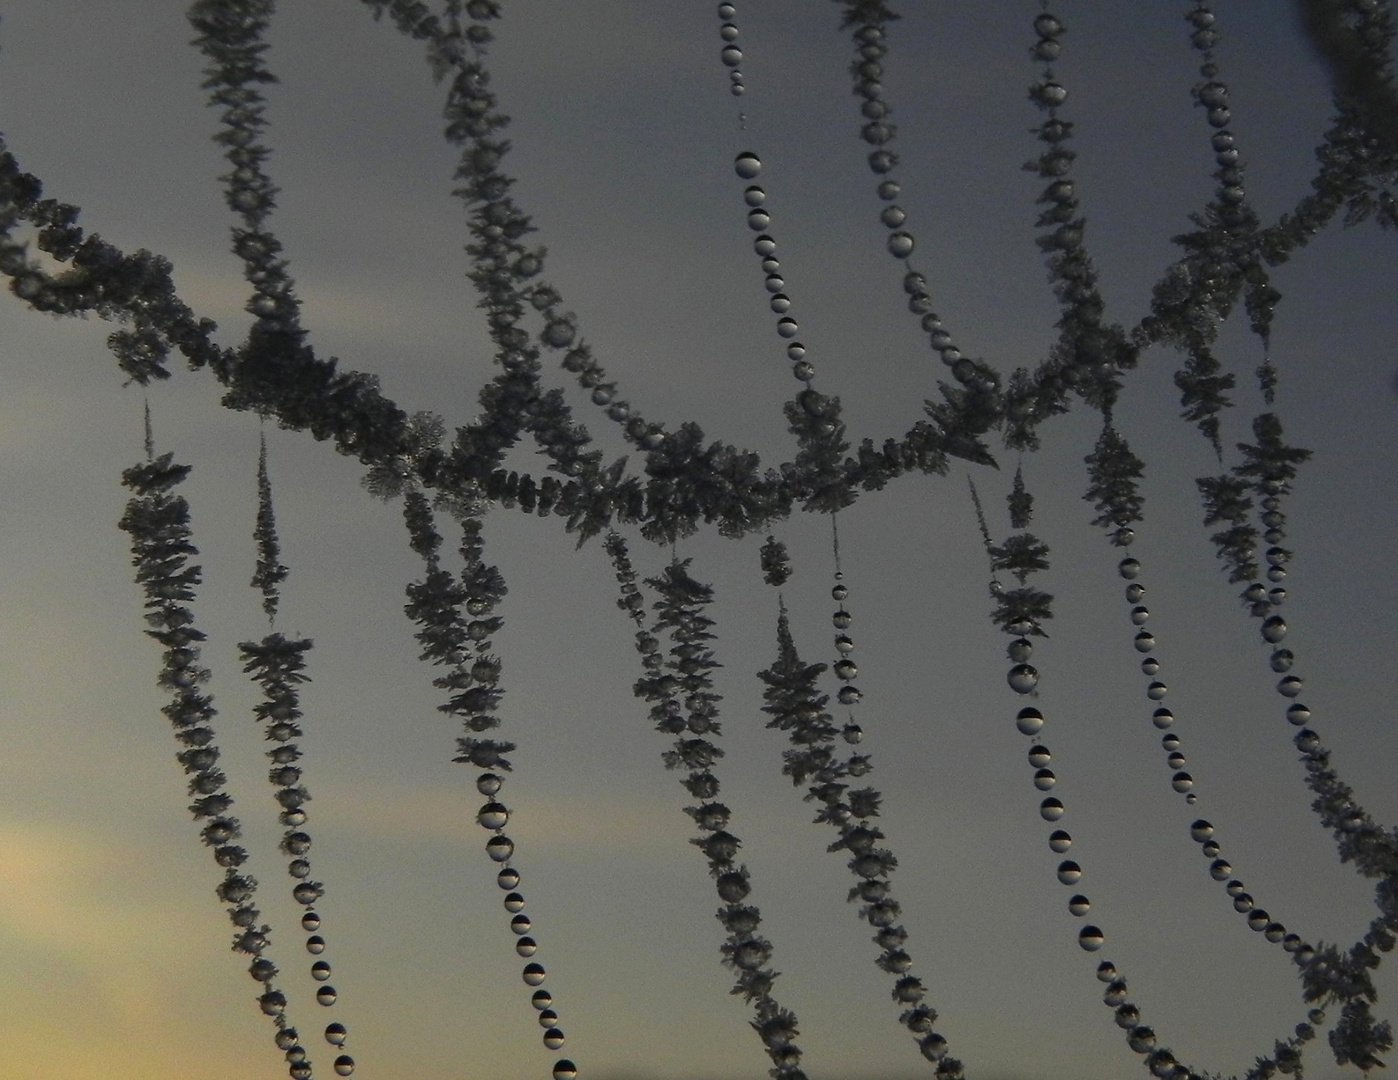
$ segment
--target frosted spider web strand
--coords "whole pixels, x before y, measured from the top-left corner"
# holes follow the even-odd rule
[[[738,974],[733,991],[755,1008],[752,1024],[774,1065],[768,1072],[776,1080],[803,1080],[797,1016],[779,1003],[771,993],[779,973],[766,966],[772,957],[773,944],[757,932],[762,920],[758,907],[745,902],[751,890],[749,870],[733,861],[742,843],[727,827],[732,811],[717,799],[721,787],[711,768],[724,751],[704,736],[718,735],[717,702],[709,672],[717,665],[704,642],[712,638],[707,629],[713,624],[701,610],[712,600],[712,590],[687,575],[688,560],[670,562],[661,577],[645,579],[661,596],[652,606],[659,616],[649,629],[643,616],[645,601],[623,537],[611,532],[605,542],[622,594],[617,604],[637,625],[636,642],[646,673],[634,686],[636,697],[653,703],[649,713],[658,731],[676,736],[674,748],[661,755],[668,769],[685,768],[684,788],[701,802],[684,809],[704,835],[690,840],[705,856],[723,906],[716,914],[729,935],[721,948],[724,964]],[[668,662],[661,652],[659,634],[668,630],[673,643]],[[686,694],[683,707],[678,695]]]
[[[947,1039],[933,1030],[938,1012],[922,1002],[927,989],[920,978],[910,973],[913,961],[904,947],[908,934],[898,922],[902,906],[894,898],[889,877],[898,864],[891,850],[878,845],[887,837],[872,821],[879,816],[882,796],[873,786],[853,790],[847,781],[865,776],[872,770],[872,759],[863,753],[839,757],[833,748],[839,730],[825,708],[830,698],[819,693],[816,681],[826,665],[803,665],[796,649],[784,603],[779,605],[777,658],[769,668],[757,674],[765,685],[763,711],[772,717],[767,726],[787,731],[792,748],[784,752],[782,772],[797,786],[806,785],[804,800],[822,805],[813,821],[831,825],[840,835],[827,849],[832,852],[847,851],[851,856],[848,866],[860,883],[849,890],[848,901],[865,903],[858,914],[877,931],[872,940],[882,949],[875,964],[895,977],[892,999],[904,1008],[899,1021],[912,1033],[923,1056],[935,1065],[937,1076],[943,1080],[959,1080],[963,1075],[961,1062],[948,1056]]]
[[[274,984],[278,968],[265,954],[270,942],[271,926],[258,922],[261,913],[253,904],[258,881],[237,869],[247,860],[247,850],[233,842],[241,836],[241,824],[231,812],[234,799],[223,790],[228,778],[217,766],[219,755],[212,721],[216,713],[212,699],[198,689],[211,675],[200,663],[200,643],[206,636],[195,627],[189,606],[203,575],[198,565],[187,565],[189,556],[199,553],[190,540],[188,501],[170,493],[188,475],[191,467],[173,464],[170,452],[122,472],[122,484],[135,492],[118,526],[131,536],[136,579],[145,592],[146,621],[156,629],[145,631],[165,648],[159,684],[172,692],[172,700],[161,710],[174,725],[176,739],[186,748],[177,753],[178,762],[190,776],[189,793],[196,798],[189,808],[197,821],[207,819],[200,836],[226,874],[216,890],[236,930],[233,950],[253,958],[248,972],[263,988],[258,1005],[276,1026],[275,1041],[283,1051],[298,1044],[296,1033],[285,1017],[287,998]]]
[[[298,685],[307,681],[304,657],[314,645],[310,639],[288,639],[282,633],[270,632],[258,642],[246,641],[237,646],[244,671],[261,687],[264,699],[253,708],[255,718],[266,726],[263,737],[273,746],[265,753],[271,763],[268,773],[279,809],[279,822],[285,829],[278,848],[288,859],[287,870],[294,882],[292,898],[305,909],[300,924],[309,934],[304,945],[312,957],[309,974],[319,985],[315,1000],[327,1008],[338,1002],[338,991],[328,983],[333,968],[324,955],[327,945],[321,933],[321,916],[312,908],[324,895],[324,884],[310,879],[312,838],[306,827],[307,815],[304,804],[311,799],[298,764],[303,752],[293,740],[302,736]],[[257,568],[249,585],[263,592],[263,608],[274,627],[280,586],[290,571],[279,562],[279,549],[264,433],[260,432],[257,482],[258,507],[254,537],[258,553]],[[294,1076],[310,1073],[310,1065],[304,1061],[304,1048],[297,1045],[285,1048]],[[333,1021],[323,1031],[328,1044],[343,1048],[349,1034],[344,1025]],[[354,1074],[355,1060],[347,1053],[338,1054],[332,1066],[339,1077]]]
[[[404,517],[413,549],[425,561],[426,577],[408,586],[406,612],[420,627],[414,635],[423,647],[420,659],[449,668],[446,674],[433,679],[433,686],[451,693],[448,701],[437,709],[461,720],[468,735],[457,741],[462,754],[453,760],[483,768],[475,782],[476,790],[488,800],[477,810],[476,822],[491,835],[484,846],[489,859],[500,868],[495,877],[503,892],[516,954],[528,961],[520,974],[526,986],[536,990],[530,1001],[536,1011],[544,1047],[551,1052],[561,1049],[566,1040],[551,993],[540,989],[548,974],[543,964],[532,959],[539,949],[520,886],[521,876],[515,864],[516,845],[504,830],[512,814],[499,796],[512,765],[504,755],[515,750],[515,744],[474,737],[499,726],[495,713],[504,694],[499,685],[501,662],[490,653],[490,637],[503,627],[503,619],[493,612],[508,591],[496,567],[483,563],[482,521],[472,513],[462,519],[462,569],[459,581],[441,566],[438,551],[443,540],[436,530],[430,504],[424,495],[411,491],[404,499]],[[578,1072],[573,1060],[563,1057],[552,1064],[553,1080],[571,1080]]]

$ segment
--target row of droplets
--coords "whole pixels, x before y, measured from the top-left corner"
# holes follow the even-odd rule
[[[566,1041],[550,991],[541,987],[547,976],[543,964],[531,959],[538,952],[538,945],[532,934],[533,922],[525,912],[525,898],[519,890],[521,875],[517,869],[509,865],[514,853],[514,844],[503,831],[509,819],[509,809],[497,798],[503,786],[503,778],[495,772],[484,772],[477,777],[476,786],[479,793],[487,798],[477,813],[477,822],[492,834],[486,845],[486,853],[492,861],[502,865],[496,876],[496,884],[504,893],[503,906],[511,917],[510,930],[515,936],[514,949],[520,957],[528,960],[521,973],[525,985],[534,989],[530,1002],[536,1011],[544,1046],[550,1050],[559,1050]],[[570,1059],[558,1059],[552,1069],[553,1080],[574,1080],[578,1070]]]

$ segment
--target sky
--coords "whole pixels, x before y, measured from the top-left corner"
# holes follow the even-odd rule
[[[1314,820],[1263,644],[1213,557],[1192,480],[1219,471],[1206,442],[1178,416],[1177,355],[1155,348],[1130,376],[1116,418],[1147,467],[1136,556],[1198,806],[1171,791],[1115,562],[1081,495],[1098,422],[1081,407],[1043,427],[1044,448],[1022,462],[1052,566],[1037,582],[1056,597],[1051,637],[1035,650],[1044,732],[1104,951],[1084,954],[1049,852],[991,605],[963,462],[945,477],[906,476],[840,514],[840,542],[864,700],[859,708],[915,963],[954,1055],[982,1080],[1111,1080],[1141,1068],[1101,1003],[1096,962],[1114,961],[1162,1042],[1195,1068],[1240,1073],[1305,1016],[1292,965],[1234,912],[1187,829],[1205,815],[1258,903],[1309,940],[1351,942],[1373,915],[1370,894]],[[731,98],[712,4],[509,0],[488,60],[514,146],[505,163],[549,253],[547,274],[627,399],[671,428],[687,420],[776,464],[794,455],[780,410],[795,388],[767,305],[733,157],[758,152],[789,293],[822,392],[839,394],[854,439],[905,433],[945,375],[904,304],[901,264],[887,254],[835,4],[738,4],[747,95]],[[287,1075],[212,889],[221,876],[197,839],[129,564],[119,471],[141,459],[143,398],[104,348],[108,325],[32,313],[0,302],[0,957],[0,1080],[263,1080]],[[234,646],[266,632],[251,578],[258,422],[223,409],[209,373],[181,370],[149,394],[157,445],[194,469],[185,487],[206,575],[197,606],[224,758],[296,1023],[307,1035],[336,1018],[366,1080],[540,1078],[550,1073],[475,813],[480,802],[403,614],[403,587],[421,573],[396,511],[359,488],[360,467],[300,433],[266,430],[287,581],[278,628],[315,639],[303,702],[313,861],[339,1002],[315,1006],[246,684]],[[578,1075],[597,1080],[738,1080],[768,1067],[720,960],[715,896],[681,808],[688,802],[631,687],[640,670],[601,544],[578,549],[559,521],[498,511],[486,521],[487,556],[506,577],[503,736],[520,744],[506,792],[524,891]],[[466,273],[464,211],[451,196],[454,151],[440,138],[442,98],[414,44],[348,1],[285,5],[270,33],[270,172],[281,190],[275,217],[317,353],[375,375],[400,406],[468,422],[493,363]],[[1373,225],[1326,231],[1284,268],[1272,352],[1288,439],[1315,451],[1288,501],[1293,559],[1284,611],[1315,726],[1359,800],[1379,822],[1398,822],[1398,727],[1393,720],[1398,454],[1398,252]],[[223,172],[182,5],[141,0],[6,0],[0,13],[0,128],[20,163],[112,244],[166,254],[183,298],[232,345],[251,322],[217,176]],[[1037,3],[914,4],[891,30],[885,85],[899,125],[903,203],[937,310],[970,354],[1005,372],[1045,357],[1058,313],[1035,241],[1030,43]],[[776,594],[759,580],[757,536],[731,542],[708,531],[678,545],[697,579],[714,584],[726,756],[719,772],[813,1080],[895,1080],[929,1074],[898,1017],[828,834],[780,771],[782,737],[764,728],[757,672],[775,658]],[[1088,238],[1111,317],[1133,325],[1213,181],[1182,5],[1066,5],[1063,61]],[[1269,222],[1305,194],[1328,107],[1325,80],[1281,0],[1221,10],[1219,53],[1256,209]],[[795,561],[784,597],[803,659],[832,663],[830,521],[799,511],[775,530]],[[1228,465],[1261,404],[1248,376],[1262,355],[1245,326],[1225,324],[1219,351],[1241,385],[1223,430]],[[614,427],[557,368],[549,370],[610,457],[624,450]],[[1002,452],[1000,470],[973,469],[997,538],[1016,457]],[[670,553],[632,537],[637,568],[654,575]],[[1352,1076],[1313,1044],[1309,1076]],[[1381,970],[1379,1016],[1392,1017],[1398,977]],[[542,470],[524,445],[510,466]],[[307,1038],[323,1076],[331,1055]]]

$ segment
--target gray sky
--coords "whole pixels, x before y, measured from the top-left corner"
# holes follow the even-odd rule
[[[1351,942],[1373,914],[1369,896],[1312,818],[1265,652],[1201,529],[1193,478],[1219,471],[1204,440],[1178,417],[1177,356],[1154,349],[1129,379],[1118,421],[1147,466],[1139,555],[1171,705],[1200,799],[1190,808],[1170,789],[1115,564],[1080,495],[1097,424],[1083,408],[1044,427],[1044,450],[1023,462],[1053,566],[1037,582],[1057,597],[1050,639],[1035,651],[1047,742],[1105,950],[1084,955],[1046,841],[986,592],[987,572],[960,465],[946,478],[905,477],[839,519],[866,729],[913,956],[952,1051],[982,1080],[1106,1080],[1140,1068],[1102,1004],[1094,964],[1111,958],[1163,1043],[1196,1068],[1240,1072],[1304,1017],[1291,964],[1236,916],[1187,830],[1205,815],[1258,903],[1306,938]],[[628,401],[672,429],[685,419],[776,464],[794,454],[780,409],[795,387],[767,309],[732,157],[755,149],[802,341],[857,440],[905,433],[945,371],[905,309],[900,264],[887,255],[834,5],[739,4],[747,129],[740,131],[711,4],[512,1],[488,60],[515,145],[505,164],[550,253],[547,273]],[[0,303],[4,363],[0,618],[0,1080],[285,1076],[212,890],[220,875],[197,841],[129,566],[118,472],[140,458],[142,398],[103,347],[108,325],[38,315]],[[396,513],[358,488],[359,467],[299,433],[267,432],[288,579],[279,629],[315,638],[304,702],[313,859],[349,1047],[366,1079],[542,1077],[549,1071],[475,817],[479,800],[402,613],[404,583],[421,574]],[[506,799],[542,960],[581,1076],[654,1080],[758,1077],[768,1066],[718,958],[717,902],[681,807],[688,803],[630,686],[640,671],[601,545],[576,550],[560,523],[501,512],[487,522],[487,555],[506,575],[503,736],[520,743]],[[270,170],[281,191],[275,216],[318,353],[376,375],[399,404],[465,423],[493,367],[464,268],[465,213],[450,195],[454,153],[440,138],[441,97],[414,45],[349,2],[288,5],[271,32]],[[1327,231],[1275,275],[1283,294],[1272,348],[1288,439],[1315,450],[1288,503],[1294,560],[1285,612],[1316,726],[1360,800],[1380,822],[1398,821],[1398,729],[1392,721],[1398,306],[1393,238],[1368,227]],[[250,321],[216,176],[223,172],[182,6],[144,0],[9,0],[0,12],[0,127],[21,163],[111,243],[166,254],[184,299],[234,343]],[[887,64],[915,262],[963,350],[1006,372],[1044,357],[1058,313],[1033,238],[1039,180],[1018,167],[1032,155],[1032,3],[906,5]],[[695,576],[716,586],[728,801],[813,1079],[872,1080],[930,1073],[897,1019],[867,928],[844,899],[851,877],[779,767],[783,740],[763,727],[756,672],[775,657],[776,595],[759,581],[757,546],[707,534],[680,544]],[[1188,94],[1197,72],[1179,5],[1065,5],[1065,117],[1076,122],[1076,176],[1110,317],[1133,325],[1211,183],[1207,125]],[[212,377],[183,371],[150,394],[158,445],[195,467],[186,487],[207,579],[198,603],[226,762],[293,1010],[322,1073],[330,1076],[285,877],[237,643],[265,632],[251,576],[257,420],[220,409]],[[1220,53],[1255,206],[1268,222],[1305,194],[1328,107],[1323,79],[1279,0],[1222,11]],[[832,662],[829,521],[799,513],[779,529],[796,562],[784,595],[805,660]],[[1224,445],[1248,437],[1260,345],[1230,323],[1219,351],[1241,382]],[[1014,458],[975,473],[998,537]],[[621,453],[614,426],[554,369],[600,446]],[[669,554],[634,540],[637,567],[653,575]],[[1390,1016],[1398,980],[1381,972],[1379,1016]],[[1317,1047],[1312,1077],[1347,1076]],[[544,463],[522,446],[511,465],[538,471]]]

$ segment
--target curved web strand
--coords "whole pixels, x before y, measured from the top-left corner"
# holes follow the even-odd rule
[[[702,833],[691,841],[705,856],[722,905],[715,914],[729,934],[721,949],[724,964],[738,976],[732,991],[754,1007],[753,1026],[774,1065],[768,1072],[775,1080],[803,1080],[797,1016],[778,1002],[772,992],[779,974],[769,967],[773,944],[758,932],[762,921],[758,907],[747,902],[751,889],[748,867],[735,861],[742,841],[727,829],[732,811],[717,799],[721,785],[711,769],[724,752],[709,736],[719,736],[718,703],[710,672],[718,666],[709,647],[711,621],[702,611],[712,599],[712,590],[688,575],[688,560],[673,560],[658,577],[645,580],[660,596],[653,606],[658,618],[647,628],[644,615],[645,601],[624,539],[612,532],[605,541],[622,593],[617,605],[637,624],[636,643],[646,673],[635,685],[635,696],[651,703],[650,715],[658,731],[676,737],[672,748],[661,755],[667,769],[684,770],[683,787],[700,802],[684,808]],[[662,652],[659,635],[668,631],[672,644],[668,660]]]
[[[204,822],[199,836],[225,874],[216,891],[235,929],[233,950],[251,958],[249,974],[262,988],[258,1006],[275,1024],[275,1041],[295,1067],[305,1065],[304,1079],[311,1075],[296,1033],[286,1019],[287,997],[276,985],[277,966],[267,955],[272,930],[253,903],[258,881],[238,869],[247,861],[247,851],[235,842],[241,835],[241,823],[232,812],[233,798],[224,789],[228,778],[217,765],[220,755],[215,739],[213,699],[199,689],[211,675],[200,663],[200,645],[206,636],[195,627],[190,604],[202,579],[201,567],[187,562],[198,550],[192,543],[187,500],[171,493],[187,476],[191,467],[174,464],[169,452],[123,471],[122,484],[133,492],[118,526],[130,535],[137,582],[145,593],[146,622],[155,629],[145,631],[164,648],[159,685],[171,692],[171,701],[161,710],[175,727],[175,737],[183,748],[175,755],[189,779],[190,810],[196,820]]]
[[[491,637],[503,627],[503,618],[493,613],[508,591],[497,567],[485,565],[479,513],[463,515],[460,552],[464,563],[459,580],[441,566],[439,549],[443,540],[436,530],[430,504],[424,495],[412,491],[404,497],[404,516],[412,547],[425,561],[426,577],[408,586],[406,612],[419,626],[415,636],[423,648],[420,659],[448,668],[447,674],[434,678],[433,685],[450,693],[449,700],[437,709],[460,720],[468,734],[457,741],[461,754],[453,760],[483,769],[476,779],[476,790],[488,800],[477,811],[476,822],[491,835],[484,846],[489,859],[500,867],[495,878],[501,888],[517,955],[529,961],[521,970],[522,981],[534,991],[530,1000],[542,1029],[542,1045],[551,1052],[562,1048],[566,1038],[550,991],[542,988],[547,974],[544,964],[532,958],[540,951],[520,886],[523,879],[515,863],[516,846],[505,830],[511,812],[500,795],[512,765],[504,755],[516,749],[513,743],[475,737],[500,725],[495,713],[504,695],[499,683],[502,664],[491,652]],[[554,1060],[551,1074],[557,1080],[573,1080],[578,1070],[571,1059]]]

